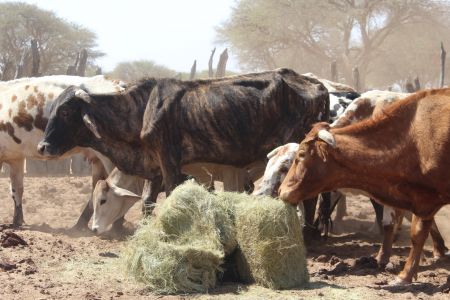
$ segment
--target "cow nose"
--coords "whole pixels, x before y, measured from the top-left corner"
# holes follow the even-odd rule
[[[42,141],[38,143],[37,150],[39,154],[43,155],[45,151],[46,147],[49,144],[47,143]]]
[[[97,234],[98,231],[97,228],[93,228],[92,230],[94,234]]]

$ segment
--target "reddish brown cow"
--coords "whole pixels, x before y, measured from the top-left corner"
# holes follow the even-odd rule
[[[438,89],[419,92],[393,104],[371,119],[341,128],[331,129],[327,123],[317,123],[300,145],[295,160],[279,190],[282,199],[294,204],[322,192],[343,188],[353,188],[366,191],[383,204],[415,213],[411,228],[412,247],[403,271],[399,275],[396,283],[410,283],[416,273],[424,243],[432,225],[435,213],[444,205],[450,203],[450,117],[450,89]]]

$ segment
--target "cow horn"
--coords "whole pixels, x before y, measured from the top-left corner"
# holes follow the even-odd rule
[[[87,92],[82,89],[77,89],[75,92],[75,97],[79,98],[88,103],[91,103],[91,98]]]
[[[99,139],[101,139],[101,136],[98,131],[96,124],[91,120],[90,116],[86,113],[84,113],[83,117],[83,121],[90,131]]]
[[[328,144],[332,147],[335,148],[336,146],[336,142],[334,136],[328,131],[324,129],[323,129],[318,132],[318,138],[322,140]]]
[[[142,197],[130,191],[119,187],[114,184],[113,184],[107,177],[106,182],[116,195],[121,196],[127,196],[136,198],[140,198]]]

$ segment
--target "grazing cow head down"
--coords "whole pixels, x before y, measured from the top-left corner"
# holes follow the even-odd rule
[[[279,186],[285,177],[293,161],[299,146],[299,144],[295,143],[290,143],[285,145],[278,147],[270,152],[267,156],[269,160],[265,169],[263,177],[260,183],[253,193],[253,195],[269,195],[273,197],[277,196]]]
[[[335,139],[329,131],[329,124],[325,123],[317,123],[303,141],[300,144],[294,160],[288,172],[279,189],[279,194],[281,199],[295,205],[304,200],[315,196],[321,192],[333,190],[331,188],[327,189],[324,185],[324,180],[335,178],[334,174],[338,174],[338,167],[334,161],[329,158],[329,151],[335,151],[336,145]],[[307,194],[303,191],[307,189]]]
[[[94,210],[92,228],[93,231],[100,234],[108,230],[111,225],[117,220],[126,214],[126,213],[137,201],[141,199],[141,196],[135,194],[125,189],[119,187],[106,180],[99,180],[97,183],[93,193],[93,202]]]
[[[38,145],[38,150],[40,154],[48,156],[59,156],[77,146],[88,146],[86,142],[95,139],[101,139],[100,135],[94,120],[89,111],[91,99],[88,93],[79,87],[71,86],[66,89],[55,101],[52,106],[52,110],[49,121],[45,130],[44,139]]]

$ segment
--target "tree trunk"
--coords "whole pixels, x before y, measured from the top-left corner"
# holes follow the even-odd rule
[[[95,73],[97,75],[101,75],[102,73],[102,68],[101,67],[97,67]]]
[[[23,51],[20,61],[17,65],[16,68],[16,70],[14,78],[15,79],[21,78],[25,76],[25,66],[27,53],[28,49],[26,47]]]
[[[213,57],[215,53],[216,49],[215,47],[211,52],[211,53],[208,64],[209,76],[209,78],[213,78],[214,77],[213,66],[212,68],[213,64]]]
[[[224,77],[225,76],[227,60],[228,60],[228,54],[227,49],[225,49],[220,56],[220,58],[217,67],[216,74],[216,78]]]
[[[194,60],[194,62],[191,68],[189,80],[193,80],[195,79],[196,71],[196,60]]]
[[[37,41],[33,39],[31,42],[31,46],[32,62],[31,76],[34,77],[38,77],[39,75],[40,57],[38,48]]]

